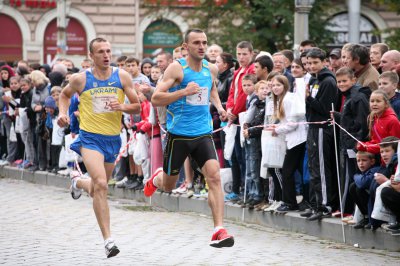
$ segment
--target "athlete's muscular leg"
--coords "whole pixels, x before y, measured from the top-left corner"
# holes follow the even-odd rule
[[[202,172],[206,178],[209,187],[208,196],[208,202],[212,212],[214,224],[214,226],[222,226],[223,223],[224,205],[222,186],[221,183],[219,162],[215,159],[211,159],[206,161],[206,162],[202,168]]]
[[[86,180],[82,179],[78,181],[77,186],[78,188],[82,188],[90,194],[93,198],[93,208],[100,228],[104,239],[110,238],[110,219],[109,208],[107,200],[108,183],[108,179],[112,172],[113,166],[107,163],[99,167],[99,162],[104,161],[104,156],[97,151],[82,148],[81,151],[84,162],[89,174],[91,178]]]
[[[157,176],[155,180],[156,186],[160,189],[166,192],[170,192],[171,191],[176,187],[176,183],[179,177],[179,175],[170,176],[168,175],[164,172],[160,172]]]

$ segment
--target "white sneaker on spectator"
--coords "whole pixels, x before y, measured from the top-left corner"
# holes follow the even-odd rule
[[[266,212],[273,212],[278,208],[281,206],[282,202],[280,201],[275,201],[267,208],[263,210]]]
[[[177,188],[172,190],[172,193],[177,194],[181,194],[186,193],[188,189],[185,182],[184,182]]]
[[[4,166],[11,165],[9,164],[11,163],[6,160],[0,162],[0,166]]]
[[[58,171],[57,173],[61,175],[67,176],[71,173],[72,169],[73,168],[66,168],[66,169]]]
[[[125,185],[128,180],[128,179],[129,178],[125,177],[123,179],[115,183],[116,187],[119,188],[125,188]]]

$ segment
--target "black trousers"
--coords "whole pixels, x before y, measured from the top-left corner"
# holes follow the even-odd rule
[[[395,214],[397,222],[399,222],[400,224],[400,192],[395,191],[392,187],[386,187],[382,189],[381,194],[381,198],[383,203],[385,207],[392,211]]]
[[[273,200],[278,201],[282,201],[282,173],[280,168],[268,168],[268,172],[269,172],[273,179],[273,184],[274,188],[273,193]]]
[[[310,185],[314,191],[316,198],[316,206],[318,210],[323,210],[327,207],[332,210],[336,210],[339,206],[338,189],[336,177],[335,156],[335,151],[333,135],[333,128],[319,128],[309,127],[307,138],[308,153],[309,159],[308,163],[310,174]]]
[[[296,170],[299,170],[301,174],[303,171],[303,164],[305,149],[306,141],[288,150],[287,149],[282,169],[282,198],[283,202],[290,205],[295,206],[297,205],[296,196],[295,179],[294,174]]]
[[[355,202],[359,209],[362,214],[366,216],[368,215],[368,210],[369,194],[367,190],[365,189],[361,189],[356,186],[355,183],[352,183],[349,187],[349,195],[354,202]]]

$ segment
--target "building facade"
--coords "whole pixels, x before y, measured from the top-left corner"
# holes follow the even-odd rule
[[[141,58],[151,55],[160,48],[170,51],[181,43],[183,39],[183,34],[189,27],[192,22],[189,18],[190,10],[196,4],[197,0],[178,0],[166,3],[161,8],[153,6],[158,0],[66,0],[67,5],[66,12],[68,23],[66,30],[67,40],[67,57],[77,63],[88,55],[88,44],[94,37],[105,37],[112,43],[114,56],[124,55],[132,55]],[[57,9],[57,3],[61,0],[0,0],[0,23],[3,34],[0,40],[0,59],[10,62],[21,59],[29,60],[30,62],[49,63],[54,59],[60,47],[57,46],[57,17],[59,13]],[[374,34],[375,30],[383,30],[389,27],[400,27],[400,22],[397,14],[383,9],[363,4],[361,8],[360,37],[360,42],[368,45],[372,43],[384,41],[385,36]],[[334,45],[339,45],[347,41],[346,10],[345,0],[336,2],[330,13],[329,19],[337,25],[330,29],[337,32]],[[223,2],[226,0],[219,0],[217,2]]]

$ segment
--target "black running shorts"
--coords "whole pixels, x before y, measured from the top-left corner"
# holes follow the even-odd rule
[[[164,172],[171,176],[178,175],[183,164],[186,158],[190,155],[196,162],[201,169],[206,162],[211,159],[217,160],[217,155],[213,140],[211,134],[204,135],[196,137],[188,137],[176,135],[172,134],[168,132],[166,138],[167,138],[166,147],[164,153],[163,164],[163,168]]]

